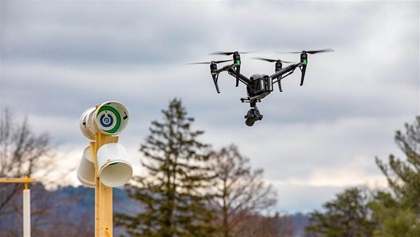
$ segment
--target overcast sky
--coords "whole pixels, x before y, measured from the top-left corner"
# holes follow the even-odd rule
[[[200,141],[210,143],[216,149],[235,143],[243,155],[249,157],[253,168],[263,168],[266,180],[277,189],[278,203],[276,210],[291,213],[298,211],[308,212],[318,208],[348,186],[359,185],[380,186],[386,183],[375,163],[375,156],[385,160],[390,153],[403,157],[393,141],[395,130],[403,130],[405,122],[412,123],[419,110],[419,1],[386,2],[378,1],[143,1],[11,1],[1,0],[0,6],[0,105],[2,110],[8,106],[19,119],[27,116],[34,132],[50,132],[54,144],[58,144],[64,167],[77,167],[82,153],[88,142],[79,129],[79,119],[84,110],[109,100],[117,100],[126,105],[131,115],[130,123],[120,138],[120,143],[126,147],[137,172],[141,172],[138,148],[148,134],[151,121],[162,119],[161,110],[167,108],[169,101],[176,97],[181,98],[189,115],[195,118],[194,129],[206,130]],[[275,65],[250,59],[253,57],[269,57],[298,62],[299,55],[275,53],[276,52],[332,48],[337,52],[309,56],[305,85],[300,88],[300,74],[298,70],[282,82],[284,92],[279,93],[277,88],[258,105],[264,119],[251,127],[245,126],[243,117],[249,109],[249,104],[241,104],[239,98],[247,96],[244,85],[237,88],[232,77],[225,73],[219,76],[220,95],[216,93],[207,65],[186,65],[191,62],[230,59],[222,56],[209,56],[211,52],[225,50],[253,51],[253,54],[242,55],[242,73],[247,76],[257,73],[272,75]],[[76,174],[72,173],[68,181],[77,184]]]

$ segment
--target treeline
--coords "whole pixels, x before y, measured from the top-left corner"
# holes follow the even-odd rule
[[[366,187],[355,187],[344,190],[342,193],[337,194],[335,199],[324,204],[322,211],[315,211],[309,214],[309,224],[306,229],[306,237],[416,237],[420,236],[420,116],[418,116],[412,124],[405,124],[405,132],[397,131],[394,138],[397,145],[406,156],[403,158],[397,158],[392,153],[386,161],[376,158],[376,164],[385,176],[388,182],[388,188],[383,190],[373,190]]]
[[[377,165],[388,181],[388,189],[374,190],[364,187],[354,187],[337,194],[335,199],[325,203],[322,209],[311,213],[307,217],[302,215],[290,216],[271,212],[277,201],[275,190],[263,178],[263,170],[251,168],[248,158],[241,154],[238,147],[232,144],[217,150],[199,140],[204,131],[194,129],[194,119],[188,115],[180,100],[175,99],[169,102],[168,109],[162,110],[163,118],[150,124],[148,137],[140,144],[141,162],[144,173],[135,177],[123,190],[115,189],[114,198],[114,236],[182,237],[186,236],[243,237],[286,237],[290,236],[321,237],[350,237],[363,236],[403,237],[420,236],[420,117],[416,117],[414,124],[406,124],[404,132],[397,131],[395,137],[396,145],[406,154],[403,159],[390,155],[386,161],[376,158]],[[47,191],[42,184],[37,184],[32,187],[32,236],[92,236],[94,232],[94,189],[81,188],[59,188],[54,191]],[[0,115],[0,177],[38,176],[44,184],[57,159],[47,133],[36,135],[30,130],[26,119],[19,125],[7,110]],[[0,185],[0,236],[21,236],[21,185]],[[301,231],[301,225],[306,225],[306,231]]]
[[[89,237],[94,236],[94,190],[81,186],[76,187],[70,186],[60,187],[53,190],[47,190],[42,183],[38,182],[30,186],[32,197],[31,203],[32,215],[31,221],[32,229],[31,236],[52,237]],[[0,237],[11,237],[22,236],[22,192],[19,192],[11,204],[11,212],[0,214]],[[292,225],[287,228],[293,229],[294,236],[302,236],[304,226],[307,221],[307,216],[299,213],[291,215],[274,217],[268,217],[255,215],[253,225],[264,225],[273,226],[279,224],[283,225],[286,221]],[[114,212],[121,212],[134,215],[137,213],[144,211],[144,206],[129,198],[127,193],[124,189],[118,188],[114,188],[113,195],[113,206]],[[123,228],[114,226],[114,236],[128,236]]]

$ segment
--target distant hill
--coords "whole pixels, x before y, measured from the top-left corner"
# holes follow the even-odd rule
[[[95,198],[94,189],[81,186],[77,187],[70,186],[62,187],[49,191],[42,184],[38,183],[31,187],[31,206],[32,216],[31,220],[33,236],[54,237],[59,237],[63,236],[70,237],[94,236],[94,210]],[[0,214],[0,236],[22,236],[22,218],[21,214],[22,206],[22,197],[18,195],[13,202],[13,205],[18,212],[7,214]],[[114,213],[119,212],[133,214],[143,211],[143,209],[138,202],[129,198],[125,190],[118,188],[113,188],[113,209]],[[303,237],[304,229],[308,219],[306,215],[299,213],[288,216],[294,228],[294,237]],[[119,236],[124,233],[124,229],[114,226],[114,236]]]
[[[42,184],[38,183],[31,186],[31,223],[33,236],[54,237],[59,237],[63,236],[70,237],[94,236],[94,214],[95,194],[94,189],[81,186],[77,187],[70,186],[62,187],[49,191]],[[8,214],[0,214],[0,236],[22,236],[22,196],[20,195],[13,200],[12,205],[16,211]],[[125,191],[119,188],[113,188],[113,208],[114,212],[132,212],[133,214],[142,211],[138,203],[130,199]],[[123,229],[114,227],[115,237],[119,234],[123,233]]]
[[[304,230],[306,226],[308,223],[308,216],[304,214],[300,213],[296,213],[289,216],[293,225],[294,233],[294,237],[304,237]]]

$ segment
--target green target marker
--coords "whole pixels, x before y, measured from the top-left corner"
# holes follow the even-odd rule
[[[121,117],[118,111],[114,108],[110,106],[101,106],[97,114],[98,115],[99,115],[103,112],[104,112],[108,111],[115,115],[116,120],[115,125],[111,129],[107,130],[103,130],[104,132],[112,134],[116,133],[120,127],[121,123]],[[101,126],[106,127],[102,122],[99,117],[99,121],[101,125]]]

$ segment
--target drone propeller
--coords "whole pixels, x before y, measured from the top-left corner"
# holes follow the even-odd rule
[[[264,58],[258,57],[253,57],[253,59],[265,61],[270,62],[276,62],[280,61],[282,63],[294,63],[292,62],[286,61],[278,59],[277,60],[275,59]]]
[[[282,68],[282,63],[292,63],[294,62],[285,61],[278,59],[263,58],[259,57],[254,57],[253,59],[265,61],[272,63],[275,63],[275,72],[277,72],[281,70]],[[278,86],[281,93],[282,92],[281,81],[282,78],[279,78],[277,82],[278,82]]]
[[[335,52],[335,50],[330,48],[326,48],[328,49],[314,50],[305,50],[298,52],[286,52],[284,53],[300,54],[301,62],[302,65],[300,67],[301,73],[302,71],[301,77],[301,81],[300,86],[302,86],[304,82],[304,79],[307,65],[308,61],[308,54],[313,54],[331,52]]]
[[[221,60],[219,61],[204,62],[189,63],[189,65],[198,64],[210,64],[214,63],[217,64],[231,61],[233,60]]]
[[[225,55],[227,56],[232,55],[236,53],[243,54],[252,53],[250,52],[246,52],[230,51],[231,52],[227,51],[229,52],[223,51],[219,51],[211,53],[208,55]]]
[[[208,54],[211,55],[227,55],[225,56],[233,55],[233,60],[235,65],[236,83],[236,87],[238,87],[239,83],[239,77],[240,72],[241,64],[240,54],[246,54],[251,52],[244,52],[232,51],[228,52],[218,51],[219,52],[215,52]]]
[[[289,53],[296,54],[300,53],[315,54],[320,53],[331,52],[335,52],[335,50],[330,48],[326,49],[318,50],[305,50],[297,52],[298,51],[292,52],[280,52],[283,53]]]
[[[219,73],[217,71],[217,64],[222,63],[228,62],[234,60],[221,60],[217,61],[203,62],[189,63],[189,65],[200,64],[206,64],[210,65],[211,74],[216,88],[217,93],[221,93],[220,92],[218,85],[218,82],[217,84]]]

